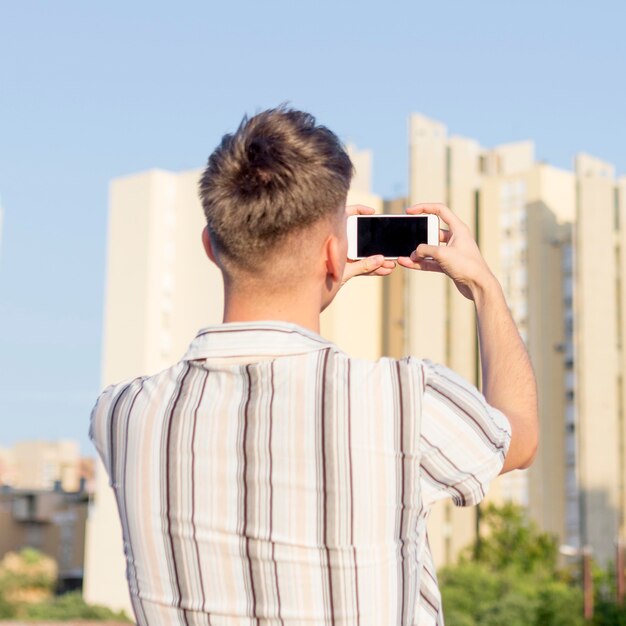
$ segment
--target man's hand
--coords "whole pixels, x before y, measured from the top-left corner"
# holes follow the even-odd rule
[[[488,402],[507,416],[512,428],[512,439],[501,473],[528,467],[536,454],[539,433],[536,383],[529,357],[510,312],[500,285],[483,258],[467,226],[453,214],[449,208],[442,204],[418,204],[406,210],[411,214],[436,214],[450,229],[440,231],[440,241],[446,245],[434,246],[420,244],[410,257],[399,258],[398,263],[405,267],[427,271],[443,272],[451,278],[461,293],[475,302],[478,326],[483,387],[483,392]]]
[[[448,230],[440,229],[440,242],[445,245],[436,246],[420,244],[410,257],[400,257],[397,262],[404,267],[426,271],[443,272],[451,278],[462,295],[471,300],[475,300],[478,293],[496,280],[484,259],[469,229],[446,205],[438,203],[421,203],[407,209],[407,213],[412,215],[425,214],[433,214],[439,216],[440,220],[448,226]]]
[[[391,273],[397,264],[393,260],[385,260],[384,255],[375,255],[356,261],[348,260],[345,267],[342,282],[342,286],[350,279],[356,276],[362,275],[375,276],[385,276]],[[373,208],[360,205],[351,205],[346,207],[346,215],[370,215],[376,213]]]

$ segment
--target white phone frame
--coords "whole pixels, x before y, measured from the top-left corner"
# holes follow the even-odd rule
[[[409,214],[381,214],[361,215],[357,214],[348,216],[347,221],[347,228],[348,248],[347,257],[351,260],[356,260],[366,258],[357,256],[357,220],[362,217],[369,218],[377,218],[381,217],[394,218],[405,217],[421,219],[428,219],[427,228],[427,241],[428,245],[439,245],[439,239],[440,221],[438,215],[428,214],[411,215]],[[396,259],[399,257],[384,257],[388,259]]]

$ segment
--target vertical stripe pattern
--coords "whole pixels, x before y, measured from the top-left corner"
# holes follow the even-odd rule
[[[106,388],[92,411],[90,434],[108,471],[122,521],[128,580],[137,623],[223,626],[274,625],[443,625],[441,601],[426,532],[427,513],[436,500],[451,496],[457,505],[475,504],[484,496],[489,482],[499,473],[510,441],[509,422],[470,385],[442,366],[412,359],[369,362],[352,359],[315,334],[290,324],[265,322],[257,324],[228,324],[201,330],[182,361],[163,372]]]

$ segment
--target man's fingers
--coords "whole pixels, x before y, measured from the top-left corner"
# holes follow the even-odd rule
[[[375,213],[375,209],[364,205],[360,205],[350,205],[346,206],[346,215],[369,215]]]
[[[358,275],[369,274],[378,270],[385,267],[389,262],[385,260],[384,255],[375,255],[370,257],[349,263],[346,266],[344,274],[344,283],[348,280]]]
[[[411,215],[424,214],[433,214],[439,216],[442,221],[450,226],[453,231],[464,223],[443,203],[419,203],[406,208],[406,213]]]
[[[362,271],[358,272],[361,274],[371,273],[381,267],[384,263],[385,259],[383,255],[377,255],[369,257],[357,262],[361,264]]]
[[[439,241],[442,243],[448,243],[450,239],[451,235],[451,231],[446,229],[440,229],[439,234]]]
[[[376,276],[386,276],[392,273],[394,268],[395,268],[396,264],[394,263],[393,267],[389,267],[384,265],[380,267],[370,274]]]
[[[428,257],[438,260],[440,259],[442,252],[446,248],[440,248],[442,247],[425,244],[420,244],[417,248],[411,255],[411,259],[414,261]]]
[[[437,261],[430,259],[420,259],[417,264],[418,264],[420,270],[424,271],[444,273],[443,269],[441,267]]]
[[[408,269],[444,273],[438,262],[432,259],[424,259],[420,258],[415,261],[408,257],[398,257],[398,264]]]

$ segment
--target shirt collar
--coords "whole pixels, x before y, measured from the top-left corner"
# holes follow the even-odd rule
[[[182,359],[189,360],[215,358],[263,358],[292,355],[330,348],[336,348],[333,344],[316,333],[292,323],[273,321],[257,321],[253,322],[236,322],[209,326],[200,330]]]

